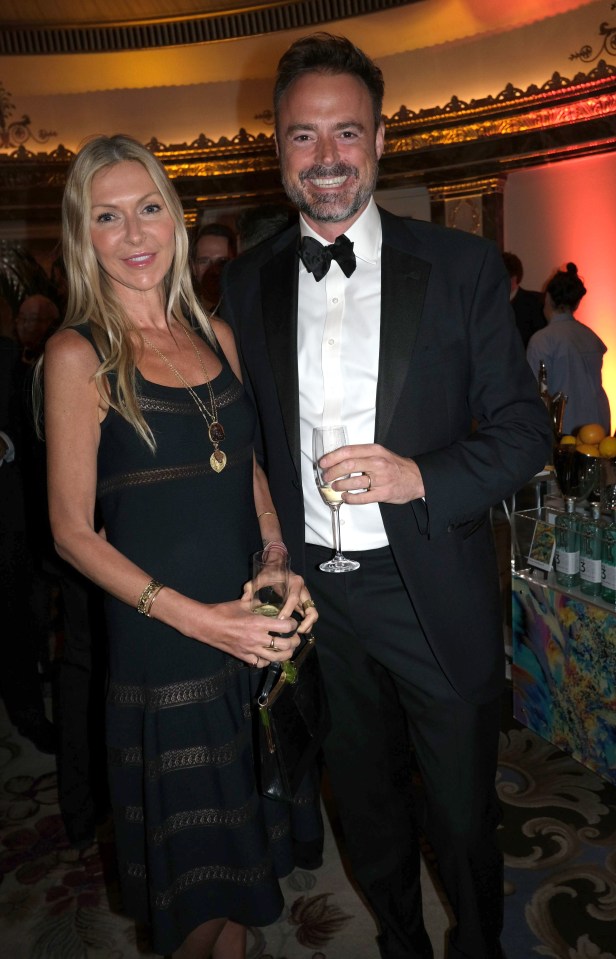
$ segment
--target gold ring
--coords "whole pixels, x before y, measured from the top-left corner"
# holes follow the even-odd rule
[[[275,637],[272,636],[271,643],[270,641],[269,648],[274,650],[276,649],[275,642]]]
[[[269,648],[273,651],[276,652],[280,651],[281,648],[278,647],[272,643]]]
[[[258,669],[260,658],[259,656],[255,654],[255,660],[254,667]]]
[[[372,478],[370,474],[366,472],[364,474],[368,479],[368,484],[366,489],[366,493],[370,491],[372,487]]]
[[[309,599],[301,603],[301,607],[304,612],[305,612],[310,608],[315,608],[316,610],[316,605],[314,601],[311,599]]]

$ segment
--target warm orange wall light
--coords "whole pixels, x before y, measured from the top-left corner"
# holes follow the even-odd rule
[[[610,400],[613,433],[616,427],[616,270],[614,249],[616,244],[616,153],[612,153],[552,164],[511,174],[505,187],[505,248],[519,254],[525,269],[523,287],[540,290],[554,270],[571,261],[575,262],[588,291],[579,308],[577,318],[593,329],[608,347],[603,366],[603,383]]]

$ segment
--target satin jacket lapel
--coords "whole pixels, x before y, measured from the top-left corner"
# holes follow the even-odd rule
[[[403,251],[399,246],[389,244],[385,219],[383,229],[381,299],[381,329],[376,410],[375,441],[384,444],[406,378],[421,319],[430,271],[430,263]]]
[[[289,447],[298,477],[301,472],[299,424],[299,401],[297,351],[297,308],[298,280],[297,235],[289,242],[261,269],[262,316],[268,352],[278,394]]]

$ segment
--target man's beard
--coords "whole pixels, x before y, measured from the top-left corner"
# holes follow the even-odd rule
[[[340,222],[351,218],[364,207],[371,197],[376,187],[378,168],[375,162],[369,183],[359,184],[359,170],[355,167],[341,162],[330,167],[316,165],[299,173],[299,183],[288,179],[282,164],[282,175],[283,185],[288,197],[298,210],[317,222]],[[344,193],[320,191],[318,197],[313,197],[302,189],[302,184],[309,180],[336,177],[340,176],[353,177],[357,183],[356,187],[352,184]]]

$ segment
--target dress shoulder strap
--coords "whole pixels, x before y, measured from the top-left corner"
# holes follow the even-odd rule
[[[101,362],[103,358],[94,338],[89,322],[84,322],[71,327],[71,328],[88,340],[94,348]]]

